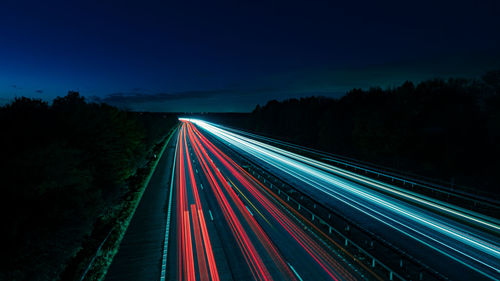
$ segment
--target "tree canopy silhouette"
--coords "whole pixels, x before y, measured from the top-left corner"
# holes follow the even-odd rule
[[[127,181],[146,160],[148,149],[164,135],[177,120],[172,117],[165,119],[157,116],[126,112],[105,104],[89,103],[76,92],[69,92],[67,96],[55,98],[51,105],[41,100],[18,97],[12,103],[0,108],[0,118],[2,126],[2,137],[0,141],[0,176],[2,180],[2,224],[6,239],[2,240],[2,255],[0,279],[17,280],[53,280],[69,257],[74,254],[80,245],[83,235],[89,233],[97,217],[113,204],[127,189]]]
[[[291,99],[280,102],[273,100],[262,106],[257,106],[247,121],[232,125],[244,126],[249,130],[334,153],[442,179],[455,181],[468,185],[496,191],[494,175],[499,168],[500,144],[500,70],[486,73],[481,79],[435,79],[422,82],[417,85],[407,81],[398,87],[389,89],[373,88],[367,90],[353,89],[340,99],[317,97]]]

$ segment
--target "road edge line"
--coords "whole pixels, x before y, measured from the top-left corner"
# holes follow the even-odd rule
[[[165,234],[163,246],[163,250],[162,261],[161,270],[160,281],[165,281],[166,265],[167,261],[168,245],[169,233],[171,217],[172,193],[173,195],[173,185],[175,174],[175,168],[176,160],[177,148],[179,140],[177,138],[174,155],[172,171],[171,176],[171,180],[170,187],[168,208],[167,219],[165,230]]]

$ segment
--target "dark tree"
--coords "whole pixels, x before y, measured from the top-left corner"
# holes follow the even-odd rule
[[[149,123],[161,118],[153,117],[146,120],[138,114],[123,111],[105,104],[88,103],[76,92],[69,92],[67,96],[56,98],[50,106],[47,102],[35,99],[19,98],[12,103],[0,108],[0,123],[2,127],[2,137],[0,141],[0,171],[2,199],[1,218],[5,237],[2,241],[2,252],[0,264],[0,280],[52,280],[56,278],[70,257],[76,253],[85,235],[90,233],[98,216],[106,212],[127,189],[127,181],[145,161],[147,149],[166,134],[175,121],[171,116],[163,122],[155,121],[160,127],[150,132]]]
[[[493,175],[500,167],[499,161],[500,151],[498,144],[500,140],[500,71],[493,71],[484,75],[481,80],[455,79],[436,79],[422,82],[415,86],[412,82],[405,82],[399,87],[392,89],[371,88],[367,90],[353,89],[340,99],[317,97],[285,100],[281,102],[274,100],[270,101],[265,105],[256,107],[248,121],[242,123],[247,129],[278,138],[330,152],[363,160],[448,181],[452,180],[467,185],[496,192]]]

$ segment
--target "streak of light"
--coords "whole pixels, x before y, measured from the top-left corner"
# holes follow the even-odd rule
[[[272,216],[295,240],[325,271],[334,280],[354,280],[353,276],[348,272],[337,262],[322,248],[301,229],[298,225],[293,222],[278,208],[250,182],[232,165],[230,163],[230,158],[207,140],[200,132],[193,128],[203,144],[210,150],[213,155],[215,155],[225,168],[229,170],[231,174],[237,178],[238,180],[253,196]]]
[[[200,280],[208,280],[209,272],[211,280],[218,281],[219,277],[207,228],[201,204],[193,171],[186,141],[186,127],[183,123],[179,131],[179,142],[177,154],[179,155],[176,167],[177,205],[178,251],[178,258],[179,262],[178,275],[178,280],[196,280],[195,267],[194,250],[196,250],[196,263],[198,266]],[[191,189],[195,203],[188,203],[193,200],[189,198],[187,191]],[[187,168],[190,184],[188,185],[186,181],[186,166]],[[193,234],[195,245],[192,244],[193,240]]]
[[[311,159],[232,133],[199,120],[189,120],[221,140],[247,152],[264,162],[299,180],[308,184],[308,186],[342,202],[410,237],[486,276],[493,279],[500,273],[497,263],[500,259],[500,249],[496,243],[484,239],[480,236],[465,229],[458,223],[443,220],[439,217],[419,209],[378,194],[364,187],[332,175],[335,171],[331,167],[316,160]],[[429,205],[440,211],[448,213],[485,225],[494,229],[500,229],[498,225],[445,206],[406,194],[400,193],[396,190],[389,190],[401,196]],[[343,176],[350,176],[353,180],[382,189],[390,188],[359,177],[354,178],[352,173]],[[482,268],[495,272],[493,276]],[[410,222],[415,225],[408,224]]]

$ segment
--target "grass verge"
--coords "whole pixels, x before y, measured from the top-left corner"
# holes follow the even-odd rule
[[[115,206],[105,215],[98,219],[90,236],[83,244],[79,252],[68,265],[65,271],[61,277],[61,280],[70,280],[99,281],[103,280],[112,261],[118,250],[125,233],[146,189],[153,174],[170,140],[177,128],[176,125],[164,139],[153,148],[153,152],[158,156],[144,167],[139,169],[129,182],[129,189],[123,197],[120,203]]]

